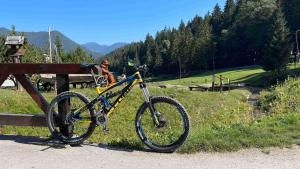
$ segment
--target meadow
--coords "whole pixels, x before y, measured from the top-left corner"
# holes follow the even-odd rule
[[[300,79],[295,78],[291,78],[285,82],[277,84],[278,85],[263,89],[258,99],[259,107],[253,107],[248,101],[252,91],[249,87],[223,92],[209,92],[189,91],[186,89],[169,88],[163,89],[151,84],[150,90],[153,95],[160,95],[169,96],[178,100],[186,107],[191,121],[191,127],[189,137],[182,147],[177,151],[180,153],[193,153],[201,151],[217,152],[228,151],[235,151],[244,148],[248,148],[255,147],[259,148],[274,147],[289,147],[295,144],[300,144]],[[137,150],[144,150],[145,148],[135,132],[134,121],[135,115],[144,98],[138,87],[135,87],[119,106],[116,111],[109,120],[109,133],[103,133],[101,127],[97,128],[94,133],[89,139],[90,142],[107,145],[111,146]],[[9,89],[0,89],[0,112],[7,112],[35,114],[42,113],[26,92],[19,92]],[[27,136],[35,136],[48,138],[50,134],[47,128],[43,127],[30,127],[0,126],[0,134],[9,134]],[[223,70],[219,72],[236,80],[244,81],[254,76],[262,77],[265,73],[258,67],[251,67],[238,70]],[[200,83],[211,75],[208,73],[182,79],[181,83],[188,85],[191,80]],[[71,89],[82,93],[92,98],[96,96],[94,89]],[[43,94],[49,102],[55,96],[55,92],[45,92]],[[179,80],[169,80],[160,82],[161,83],[176,84]]]

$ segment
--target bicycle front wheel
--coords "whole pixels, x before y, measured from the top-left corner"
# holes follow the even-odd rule
[[[151,109],[150,105],[146,103],[143,104],[138,111],[135,122],[136,130],[138,135],[142,142],[155,151],[160,152],[172,152],[174,151],[183,144],[187,137],[189,132],[189,119],[185,109],[179,102],[171,98],[167,97],[155,97],[151,98]],[[161,125],[155,124],[152,110],[154,109],[155,113],[159,115]]]
[[[89,99],[80,93],[67,91],[60,94],[53,99],[50,105],[48,112],[48,116],[47,121],[48,127],[52,135],[57,139],[65,143],[72,144],[80,144],[90,136],[93,132],[96,126],[95,115],[95,111],[93,107],[89,107],[77,113],[80,109],[84,107],[91,102]]]

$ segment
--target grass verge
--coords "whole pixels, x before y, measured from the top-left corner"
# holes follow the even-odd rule
[[[186,108],[190,116],[191,122],[191,127],[190,134],[186,142],[178,151],[181,153],[192,153],[202,151],[234,151],[243,148],[256,147],[260,148],[274,146],[285,147],[294,144],[300,144],[300,79],[293,79],[283,84],[262,93],[260,100],[260,104],[264,112],[258,117],[253,114],[254,111],[252,106],[248,104],[247,98],[250,94],[249,90],[243,89],[220,93],[216,92],[191,92],[186,90],[170,89],[161,89],[154,87],[150,88],[152,95],[166,95],[178,99]],[[136,111],[143,102],[143,97],[141,92],[138,88],[134,88],[132,93],[120,104],[115,114],[110,118],[109,122],[110,134],[104,134],[100,128],[97,128],[89,140],[96,143],[107,144],[114,147],[119,147],[133,149],[144,149],[143,145],[136,135],[134,125],[134,120]],[[25,92],[18,92],[11,90],[1,89],[0,101],[0,111],[5,112],[30,113],[36,113],[41,112],[37,106]],[[46,128],[33,127],[0,126],[0,134],[9,134],[24,135],[48,137],[50,134]],[[76,90],[89,96],[90,98],[95,96],[94,90],[88,89],[80,90]],[[45,97],[49,100],[54,97],[54,93],[44,93]]]

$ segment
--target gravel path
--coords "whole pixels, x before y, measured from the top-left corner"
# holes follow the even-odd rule
[[[40,139],[33,137],[7,136],[0,136],[0,169],[61,169],[92,169],[96,168],[111,169],[120,169],[118,168],[132,169],[195,169],[199,168],[204,169],[300,169],[300,147],[296,146],[291,149],[271,149],[270,153],[264,153],[260,150],[256,149],[244,150],[232,153],[201,153],[189,155],[173,154],[162,154],[146,152],[133,151],[111,150],[102,146],[92,144],[90,145],[85,145],[81,147],[59,146],[54,147]]]

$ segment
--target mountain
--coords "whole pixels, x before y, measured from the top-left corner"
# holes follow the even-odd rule
[[[128,44],[124,43],[115,43],[111,45],[99,45],[98,43],[94,42],[91,42],[87,43],[80,45],[84,47],[84,48],[89,50],[93,52],[97,52],[105,55],[106,54],[107,54],[113,51],[126,45]]]
[[[24,32],[26,38],[28,39],[29,43],[30,43],[40,48],[46,48],[48,44],[48,32],[44,31],[40,31],[42,32]],[[51,39],[54,44],[55,38],[56,36],[60,36],[63,46],[63,47],[65,51],[70,51],[74,49],[78,46],[80,46],[80,45],[69,38],[58,31],[52,31],[51,34]],[[7,36],[9,33],[11,31],[5,28],[0,28],[0,34]]]
[[[5,28],[1,28],[0,26],[0,34],[5,35],[6,35],[11,31]]]
[[[60,36],[64,50],[68,52],[75,49],[78,46],[80,46],[90,53],[95,57],[103,56],[104,55],[116,49],[125,45],[125,43],[116,43],[112,45],[108,46],[109,45],[100,45],[96,43],[93,42],[84,44],[85,45],[81,45],[77,43],[60,32],[55,30],[51,32],[51,39],[54,44],[55,38],[56,36]],[[28,40],[29,43],[34,45],[40,48],[46,48],[48,44],[48,32],[44,31],[40,31],[42,32],[24,32],[25,36]],[[0,28],[0,34],[6,36],[9,34],[10,30],[5,28]]]

